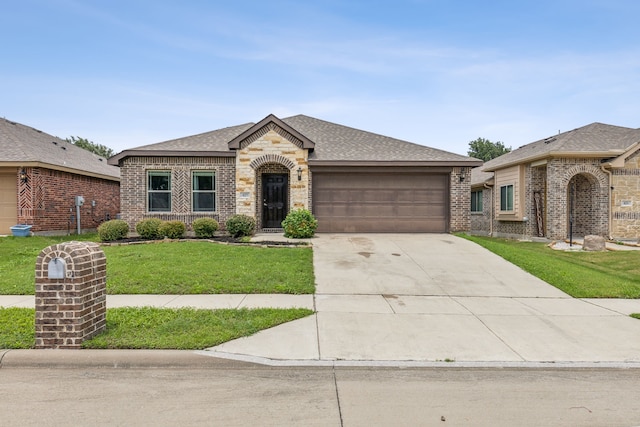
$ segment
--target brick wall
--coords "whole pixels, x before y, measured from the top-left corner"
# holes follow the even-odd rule
[[[552,239],[566,239],[569,234],[568,224],[569,206],[569,186],[572,179],[580,174],[583,178],[576,178],[576,183],[580,185],[579,205],[576,206],[576,220],[581,224],[579,232],[604,236],[608,235],[608,190],[609,182],[608,175],[600,169],[600,159],[569,159],[562,158],[550,160],[547,166],[547,178],[548,186],[547,201],[548,237]],[[574,229],[574,235],[578,235]]]
[[[450,193],[449,197],[450,211],[450,232],[470,231],[471,227],[471,214],[470,210],[471,202],[471,189],[470,185],[471,179],[471,168],[465,167],[455,167],[450,174]]]
[[[612,170],[611,182],[612,190],[612,202],[611,206],[612,212],[611,237],[620,240],[633,240],[637,241],[640,237],[640,150],[625,160],[624,168]]]
[[[120,186],[119,182],[43,168],[25,168],[27,173],[27,181],[18,183],[18,222],[33,225],[32,231],[38,233],[64,233],[77,230],[75,196],[83,196],[86,202],[80,209],[80,223],[83,230],[94,229],[107,219],[113,219],[120,210]],[[95,206],[91,205],[95,200]]]
[[[189,226],[194,220],[201,217],[210,217],[215,219],[220,223],[220,227],[224,230],[226,220],[235,213],[235,202],[236,198],[235,183],[235,157],[167,157],[127,157],[121,164],[121,201],[122,219],[128,223],[131,231],[135,230],[135,225],[143,219],[152,217],[156,217],[164,220],[180,220]],[[216,211],[212,213],[192,212],[191,207],[191,190],[192,186],[191,173],[195,170],[206,170],[215,172],[216,187]],[[157,171],[171,171],[172,200],[172,212],[147,212],[147,174],[148,170]]]
[[[470,232],[474,234],[485,235],[490,235],[492,228],[492,223],[493,219],[491,214],[492,194],[492,189],[482,188],[474,188],[473,191],[482,191],[483,212],[471,212],[471,219]]]
[[[67,242],[45,248],[36,259],[35,282],[35,326],[36,348],[79,349],[84,341],[103,331],[106,326],[106,257],[98,244],[91,242]],[[53,260],[58,268],[62,278],[50,277],[49,265]]]

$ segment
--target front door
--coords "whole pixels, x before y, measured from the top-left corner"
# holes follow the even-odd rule
[[[263,201],[262,228],[282,228],[281,224],[288,212],[288,175],[284,174],[262,174]]]

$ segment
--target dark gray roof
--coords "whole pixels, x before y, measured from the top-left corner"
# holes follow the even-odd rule
[[[198,151],[221,152],[225,152],[229,151],[228,143],[243,132],[252,127],[255,123],[247,123],[240,125],[221,129],[199,134],[152,144],[134,148],[133,150],[185,151]]]
[[[485,171],[491,171],[509,166],[554,156],[575,155],[581,155],[585,157],[593,157],[606,158],[615,157],[622,154],[634,144],[640,142],[640,129],[635,129],[598,123],[593,123],[586,126],[545,138],[523,146],[486,163],[481,167]]]
[[[488,183],[492,180],[494,176],[494,172],[485,172],[481,169],[484,167],[476,167],[471,170],[471,186],[474,187],[482,186],[483,184]]]
[[[107,160],[88,151],[59,138],[30,127],[1,118],[0,119],[0,163],[25,164],[23,165],[36,164],[48,165],[54,169],[64,169],[83,175],[89,175],[118,180],[120,176],[119,168],[107,164]]]
[[[302,115],[298,115],[282,120],[316,143],[315,150],[310,155],[309,160],[328,161],[424,161],[447,162],[480,162],[476,159],[381,135],[333,123]]]
[[[331,162],[418,162],[451,163],[459,165],[476,166],[480,164],[479,160],[389,137],[348,127],[303,115],[297,115],[281,121],[315,144],[314,148],[309,157],[310,163]],[[109,162],[114,163],[129,155],[148,155],[149,151],[162,151],[176,155],[189,155],[189,152],[230,152],[228,143],[255,125],[254,122],[196,135],[134,148],[123,152],[111,158]]]

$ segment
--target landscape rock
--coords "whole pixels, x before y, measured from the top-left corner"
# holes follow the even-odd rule
[[[604,237],[595,235],[588,235],[584,237],[583,250],[586,251],[606,251],[606,242]]]

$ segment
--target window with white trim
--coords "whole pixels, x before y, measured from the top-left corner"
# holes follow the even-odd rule
[[[148,212],[171,212],[171,171],[147,171],[148,179],[148,187],[147,191],[148,195]]]
[[[192,212],[214,212],[216,208],[215,179],[215,173],[212,171],[192,171]]]

